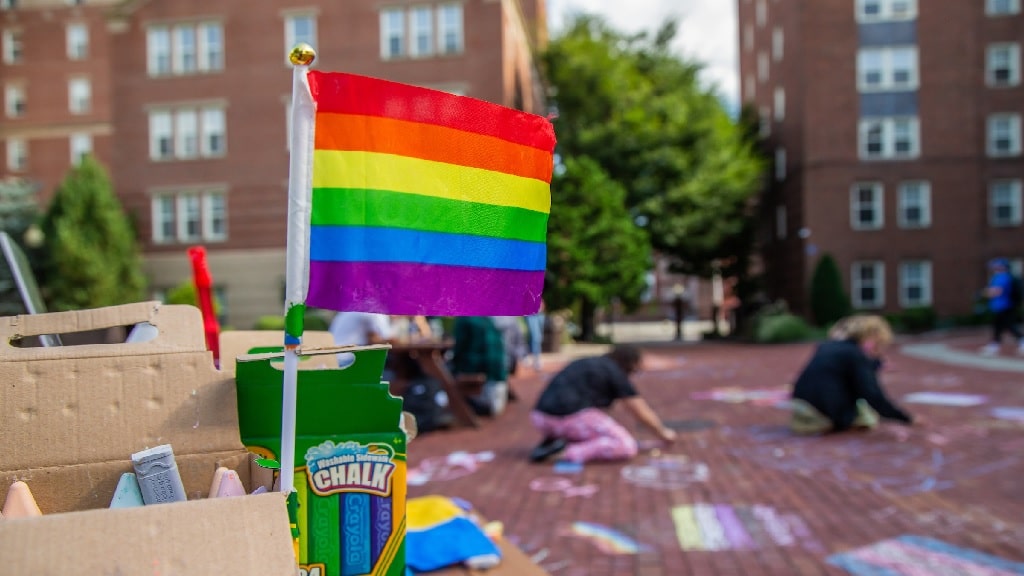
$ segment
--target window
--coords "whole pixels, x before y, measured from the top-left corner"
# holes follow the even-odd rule
[[[1021,152],[1021,123],[1019,114],[995,114],[988,117],[987,136],[989,157],[1018,156]]]
[[[171,73],[171,43],[169,29],[163,26],[154,26],[147,29],[147,66],[149,75],[154,76],[165,75]]]
[[[174,73],[179,74],[191,74],[196,72],[198,67],[196,29],[194,25],[186,24],[174,25],[172,39],[172,68]]]
[[[224,64],[224,54],[223,31],[221,23],[217,22],[207,22],[199,25],[199,46],[198,65],[200,70],[214,71],[223,70]]]
[[[87,25],[83,23],[72,23],[67,25],[66,30],[66,50],[68,58],[72,60],[82,60],[88,57],[89,41],[89,33]]]
[[[772,41],[772,56],[774,61],[781,62],[784,56],[784,33],[782,28],[777,27],[773,30]]]
[[[22,62],[23,58],[23,45],[22,34],[20,30],[5,30],[3,33],[3,61],[7,64],[17,64]]]
[[[1001,180],[992,183],[990,189],[990,224],[994,227],[1002,227],[1017,226],[1021,224],[1021,180]]]
[[[173,74],[180,75],[223,70],[224,63],[224,48],[222,24],[218,22],[203,22],[177,24],[171,27],[161,25],[151,26],[147,29],[147,65],[149,76],[160,76]]]
[[[76,165],[80,163],[85,155],[92,153],[93,147],[92,135],[87,133],[74,133],[69,137],[70,153],[70,160],[72,165]]]
[[[989,44],[986,51],[986,80],[988,85],[993,87],[1010,86],[1017,86],[1020,82],[1020,46],[1016,43]]]
[[[858,89],[862,92],[910,90],[918,87],[918,52],[916,47],[870,48],[861,49],[858,54]]]
[[[747,24],[744,26],[743,37],[744,47],[746,51],[751,51],[754,46],[754,30],[752,24]]]
[[[8,170],[12,172],[21,172],[27,169],[28,165],[28,149],[27,144],[23,139],[17,138],[8,138],[6,142],[6,162]]]
[[[91,84],[89,78],[70,78],[68,85],[68,109],[73,114],[85,114],[90,112],[91,108]]]
[[[381,55],[383,59],[387,59],[402,58],[405,54],[405,25],[404,11],[399,8],[390,8],[381,11]]]
[[[1019,0],[987,0],[986,5],[986,14],[993,16],[1015,14],[1020,13],[1020,4]]]
[[[770,122],[771,114],[768,106],[762,106],[759,111],[759,133],[760,137],[765,138],[769,137],[771,134],[771,120]]]
[[[854,262],[851,268],[851,297],[853,306],[858,309],[880,308],[884,306],[884,264],[879,261],[864,261],[860,262]]]
[[[785,120],[786,108],[785,90],[781,87],[777,87],[774,92],[774,117],[777,122],[781,122]]]
[[[757,62],[757,73],[758,79],[762,82],[767,82],[769,75],[769,62],[768,55],[763,52],[759,52]]]
[[[457,54],[463,52],[463,7],[461,3],[443,4],[438,9],[439,35],[439,52],[442,54]]]
[[[860,154],[863,159],[893,159],[912,158],[918,156],[920,152],[919,131],[918,118],[898,118],[882,117],[861,120],[859,133],[860,145]]]
[[[884,191],[881,183],[872,182],[870,183],[857,183],[851,189],[851,202],[850,207],[851,225],[854,230],[877,230],[882,228],[884,223],[883,200]]]
[[[775,178],[777,181],[781,181],[785,180],[787,173],[787,161],[786,150],[783,148],[777,148],[775,152]]]
[[[433,23],[434,17],[432,8],[428,6],[419,6],[411,9],[410,16],[413,36],[411,47],[411,55],[421,57],[433,55],[434,50],[434,46]]]
[[[787,210],[785,205],[777,205],[776,208],[775,222],[776,226],[776,238],[781,240],[786,238],[788,233]]]
[[[153,195],[151,203],[152,225],[152,238],[154,243],[163,244],[178,242],[183,243],[201,241],[223,241],[227,239],[227,210],[225,193],[220,190],[198,190],[169,193],[161,193]]]
[[[150,159],[157,160],[207,158],[223,156],[226,152],[226,126],[224,110],[221,106],[212,105],[198,108],[187,107],[175,109],[152,109],[149,114],[149,127]]]
[[[898,189],[898,225],[902,228],[908,229],[917,228],[926,228],[930,226],[931,222],[930,204],[931,204],[930,183],[923,181],[902,182]]]
[[[26,98],[24,86],[20,84],[9,84],[5,86],[5,113],[7,117],[15,118],[24,116],[26,111]]]
[[[753,75],[748,74],[744,80],[744,86],[745,98],[749,101],[753,101],[756,97],[756,86],[755,79]]]
[[[908,308],[930,306],[932,302],[932,266],[930,261],[922,260],[920,261],[908,261],[900,263],[899,272],[899,301],[901,307]]]
[[[910,20],[916,18],[917,12],[917,0],[856,0],[856,17],[859,22],[873,22],[897,20]]]
[[[285,19],[285,54],[288,54],[293,47],[299,43],[306,43],[315,48],[317,47],[317,22],[315,14],[290,14]]]
[[[766,23],[767,19],[767,5],[766,0],[757,0],[756,9],[756,19],[758,27],[764,27]]]

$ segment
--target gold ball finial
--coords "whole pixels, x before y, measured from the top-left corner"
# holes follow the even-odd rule
[[[316,54],[315,49],[307,43],[300,43],[292,48],[289,55],[289,59],[292,64],[297,66],[302,65],[308,66],[315,60]]]

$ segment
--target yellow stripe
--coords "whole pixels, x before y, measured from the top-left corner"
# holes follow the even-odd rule
[[[299,509],[298,511],[299,549],[299,563],[304,564],[308,562],[308,506],[308,490],[307,477],[305,471],[296,471],[294,475],[294,480],[293,485],[297,493],[297,497]]]
[[[675,526],[677,539],[682,550],[686,551],[693,550],[703,550],[705,549],[700,529],[697,522],[694,508],[690,506],[680,506],[672,509],[671,513]]]
[[[316,150],[314,154],[313,188],[347,188],[384,190],[416,194],[441,198],[520,208],[546,213],[550,212],[550,186],[543,181],[487,170],[387,154],[367,152]]]
[[[404,539],[406,529],[404,517],[402,521],[393,533],[388,544],[382,552],[373,571],[373,576],[384,576],[395,560],[399,549]]]

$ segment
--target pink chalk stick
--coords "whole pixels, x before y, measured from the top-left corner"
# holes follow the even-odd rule
[[[218,467],[216,470],[208,493],[210,498],[217,497],[224,475],[230,470],[225,467]]]
[[[42,514],[27,484],[22,481],[16,481],[10,487],[1,513],[7,518],[20,518],[41,516]]]
[[[247,495],[247,491],[238,476],[237,472],[228,469],[224,474],[216,495],[216,498],[242,496]]]

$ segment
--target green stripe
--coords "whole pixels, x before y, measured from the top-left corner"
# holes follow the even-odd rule
[[[314,188],[313,194],[312,225],[385,227],[480,236],[538,242],[546,242],[548,214],[520,208],[451,200],[405,193],[367,189],[337,188]]]

